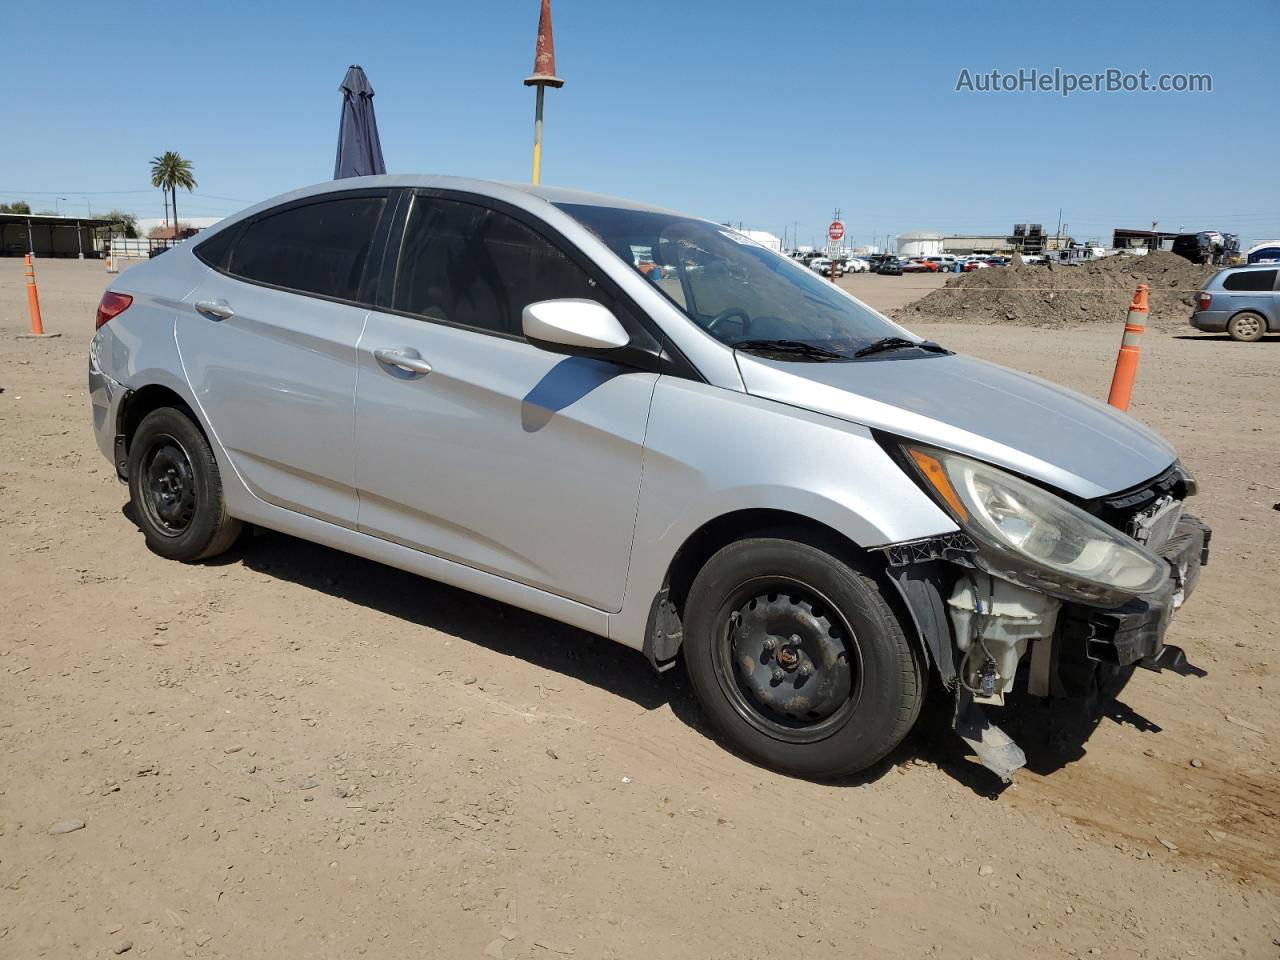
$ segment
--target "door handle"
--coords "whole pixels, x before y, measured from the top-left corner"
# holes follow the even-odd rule
[[[195,302],[195,309],[202,314],[221,320],[234,316],[234,312],[227,302],[221,299],[213,300],[205,299]]]
[[[379,362],[399,368],[413,373],[428,374],[433,371],[431,365],[411,348],[381,348],[373,350],[373,355]]]

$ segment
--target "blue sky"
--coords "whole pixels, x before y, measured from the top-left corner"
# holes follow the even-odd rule
[[[820,235],[837,205],[855,241],[917,229],[1006,232],[1015,221],[1056,226],[1059,207],[1074,236],[1108,238],[1113,226],[1231,230],[1253,240],[1280,236],[1280,109],[1275,98],[1275,66],[1280,60],[1280,10],[1268,3],[1226,9],[1200,3],[779,3],[762,0],[553,0],[558,67],[568,85],[548,93],[543,182],[619,194],[777,233],[797,220],[802,243]],[[362,63],[370,78],[389,172],[441,172],[517,181],[528,178],[534,93],[520,84],[531,65],[539,0],[416,0],[410,3],[242,2],[163,4],[128,0],[122,3],[23,3],[6,10],[4,129],[9,136],[0,156],[0,202],[26,198],[37,208],[77,209],[119,207],[159,217],[162,199],[148,188],[148,159],[168,149],[192,159],[200,188],[179,200],[182,214],[209,217],[331,175],[340,101],[337,87],[349,63]],[[1087,73],[1106,70],[1210,73],[1213,93],[956,93],[958,74],[1033,68]]]

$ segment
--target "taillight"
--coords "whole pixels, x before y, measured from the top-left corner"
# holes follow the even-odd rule
[[[1205,311],[1209,310],[1212,300],[1211,294],[1206,292],[1200,292],[1198,295],[1198,311]]]
[[[130,306],[133,300],[132,296],[110,291],[106,291],[102,297],[97,309],[95,329],[101,328],[105,324]]]

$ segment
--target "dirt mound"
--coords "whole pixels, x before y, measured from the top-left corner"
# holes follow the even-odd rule
[[[1077,266],[1012,265],[952,276],[941,289],[894,312],[894,318],[902,322],[954,321],[980,323],[1012,323],[1037,326],[1067,326],[1100,322],[1121,323],[1138,283],[1150,286],[1150,326],[1161,329],[1182,328],[1188,323],[1194,296],[1215,268],[1194,265],[1182,257],[1163,251],[1143,256],[1113,256]]]

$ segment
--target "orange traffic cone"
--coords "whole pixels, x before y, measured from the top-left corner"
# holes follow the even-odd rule
[[[57,338],[60,334],[48,334],[44,332],[37,288],[35,280],[33,258],[29,252],[24,258],[31,333],[27,334],[18,334],[19,339],[36,339]]]
[[[1122,342],[1117,358],[1108,400],[1109,404],[1126,411],[1129,407],[1140,355],[1140,338],[1144,332],[1149,309],[1148,304],[1148,286],[1140,283],[1136,290],[1126,320]]]
[[[44,333],[37,289],[34,273],[34,268],[31,256],[29,252],[24,258],[31,332],[34,335],[38,336]]]

